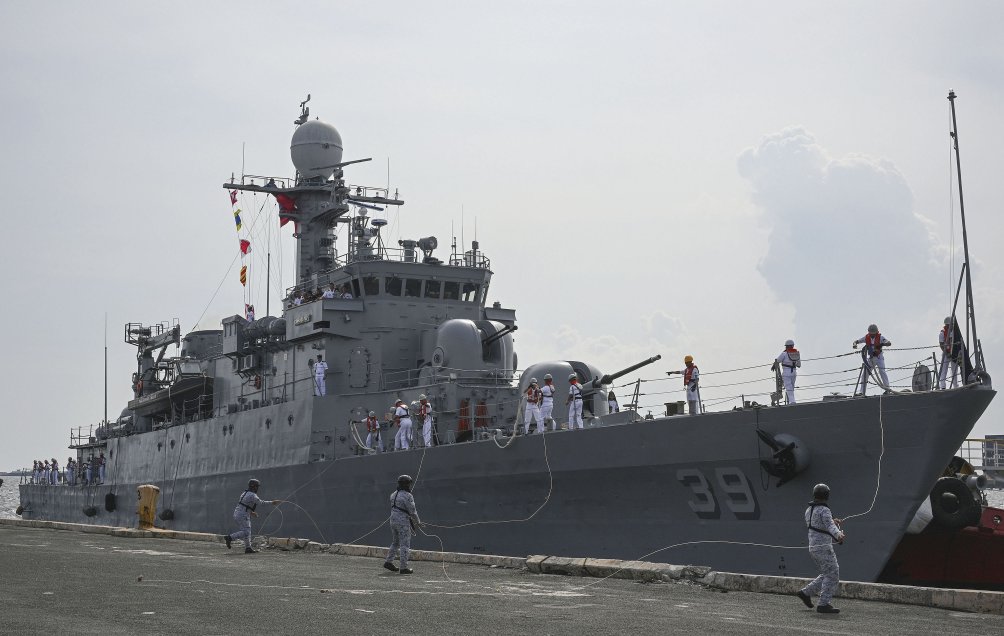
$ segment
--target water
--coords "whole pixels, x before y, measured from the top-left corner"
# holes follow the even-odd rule
[[[4,481],[3,486],[0,486],[0,518],[4,518],[11,519],[18,518],[15,511],[19,503],[19,493],[18,486],[20,482],[20,476],[0,476]]]

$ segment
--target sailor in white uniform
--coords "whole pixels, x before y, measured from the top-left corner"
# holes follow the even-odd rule
[[[233,517],[239,528],[237,532],[222,536],[229,550],[232,541],[240,539],[244,541],[245,553],[256,553],[251,544],[251,516],[258,516],[254,509],[263,501],[257,494],[261,483],[256,478],[248,481],[248,488],[242,493],[234,510]],[[280,500],[272,500],[267,502],[274,506],[279,504]]]
[[[858,344],[864,344],[866,353],[864,360],[865,368],[861,376],[859,395],[865,395],[869,376],[874,368],[877,367],[880,375],[882,388],[890,392],[889,380],[886,372],[883,348],[892,345],[879,331],[877,325],[870,324],[866,335],[852,342],[853,349],[857,349]]]
[[[409,449],[412,438],[412,421],[410,416],[410,412],[403,400],[396,400],[394,415],[399,428],[395,436],[395,450]]]
[[[831,601],[839,583],[839,567],[833,547],[834,542],[843,544],[845,535],[840,527],[841,519],[834,519],[828,506],[830,490],[827,484],[816,484],[813,490],[813,500],[809,505],[804,514],[806,526],[808,530],[809,554],[821,573],[816,578],[796,593],[807,607],[813,608],[811,597],[819,594],[819,603],[815,610],[820,613],[839,613],[839,609],[832,606]]]
[[[609,391],[608,396],[608,413],[614,413],[619,412],[619,405],[616,398],[614,391]]]
[[[323,361],[322,354],[317,354],[317,359],[313,366],[315,390],[315,396],[326,396],[326,375],[328,367],[327,363]]]
[[[794,391],[797,374],[797,368],[801,367],[800,353],[795,349],[793,340],[789,339],[785,343],[785,350],[775,359],[775,367],[780,364],[782,379],[785,388],[787,404],[796,404]]]
[[[549,420],[553,430],[557,430],[557,423],[552,417],[554,401],[555,391],[551,374],[544,375],[544,384],[541,388],[542,400],[540,408],[540,413],[544,426],[546,426]],[[541,427],[539,432],[543,432],[543,427]]]
[[[668,371],[667,375],[679,374],[683,376],[684,385],[688,404],[689,414],[694,415],[699,413],[699,404],[700,400],[699,385],[699,369],[694,363],[694,359],[692,355],[686,355],[684,359],[685,365],[685,369],[678,371]]]
[[[422,431],[424,446],[428,447],[432,446],[432,434],[433,420],[431,404],[429,403],[426,395],[422,394],[419,397],[419,418],[422,423]]]
[[[583,429],[584,425],[582,415],[583,406],[582,387],[579,385],[577,375],[573,372],[568,378],[570,383],[568,397],[566,401],[569,408],[569,420],[568,424],[569,430]]]
[[[536,432],[543,432],[543,420],[540,408],[540,405],[543,399],[543,392],[538,386],[536,378],[531,378],[530,383],[525,392],[526,403],[524,417],[524,434],[529,434],[531,419],[536,422]]]
[[[946,382],[949,369],[951,367],[951,388],[957,388],[959,360],[962,353],[962,337],[958,332],[957,325],[952,316],[945,317],[943,329],[939,333],[939,345],[942,351],[942,356],[939,375],[939,389],[946,389]]]
[[[328,289],[325,289],[322,295],[322,298],[327,299],[332,299],[336,298],[337,292],[334,283],[330,283]]]
[[[380,432],[380,424],[374,411],[370,411],[366,420],[366,427],[367,433],[366,444],[366,448],[373,449],[372,443],[375,441],[378,445],[379,451],[384,453],[384,446]]]

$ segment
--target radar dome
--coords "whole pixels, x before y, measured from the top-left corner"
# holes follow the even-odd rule
[[[306,178],[322,177],[326,179],[331,176],[334,171],[333,165],[341,162],[343,147],[340,135],[334,126],[317,120],[311,120],[299,126],[293,134],[291,141],[291,156],[292,162],[299,173]]]

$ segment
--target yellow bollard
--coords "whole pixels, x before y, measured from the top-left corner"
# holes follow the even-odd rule
[[[137,487],[138,503],[137,516],[138,514],[138,527],[141,529],[150,529],[154,527],[154,521],[157,507],[157,503],[160,491],[159,486],[149,485],[141,485]]]

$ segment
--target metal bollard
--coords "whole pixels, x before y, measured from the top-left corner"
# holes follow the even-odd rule
[[[138,528],[143,529],[150,529],[154,527],[154,522],[160,490],[157,486],[147,484],[138,486],[137,488],[138,506],[137,510],[138,520]]]

